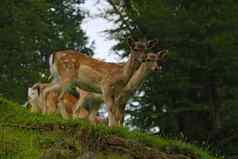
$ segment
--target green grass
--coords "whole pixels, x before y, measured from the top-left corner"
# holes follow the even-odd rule
[[[154,136],[147,134],[139,132],[130,132],[125,128],[108,128],[104,125],[99,125],[97,126],[91,125],[87,122],[82,120],[65,120],[58,116],[50,116],[39,114],[34,114],[29,112],[24,108],[21,107],[17,104],[0,97],[0,159],[5,158],[19,158],[30,159],[39,158],[42,154],[44,152],[51,147],[56,143],[62,141],[68,145],[72,145],[79,153],[82,145],[74,139],[75,135],[70,133],[68,130],[73,130],[84,129],[88,132],[93,143],[98,137],[103,137],[118,136],[132,141],[141,143],[147,146],[159,149],[164,152],[177,153],[187,154],[191,154],[195,155],[198,159],[218,159],[218,157],[214,157],[206,150],[202,149],[198,147],[184,142],[179,140],[172,140],[165,138]],[[54,127],[54,131],[43,131],[51,127]],[[118,158],[117,154],[114,154],[114,158]],[[127,159],[128,157],[119,156],[119,157]],[[104,158],[108,158],[105,155]]]
[[[21,159],[22,158],[26,159],[39,158],[40,154],[44,150],[43,145],[41,148],[40,143],[42,141],[48,141],[48,143],[55,140],[56,136],[51,136],[49,135],[45,136],[38,131],[30,130],[17,130],[13,128],[2,128],[0,132],[1,138],[0,136],[0,140],[2,144],[0,148],[1,153],[0,158],[17,158]]]

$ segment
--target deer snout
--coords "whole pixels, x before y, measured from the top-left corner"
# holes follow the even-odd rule
[[[156,63],[152,68],[152,70],[156,72],[159,71],[160,71],[160,65]]]

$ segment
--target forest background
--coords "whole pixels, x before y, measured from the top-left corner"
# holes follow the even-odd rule
[[[107,30],[107,34],[119,43],[112,48],[122,57],[127,56],[128,48],[125,40],[130,36],[138,38],[159,39],[161,48],[165,48],[169,50],[168,62],[164,63],[160,72],[152,76],[146,81],[138,94],[128,106],[127,112],[130,116],[126,123],[142,131],[150,131],[154,128],[160,128],[156,134],[177,138],[182,138],[190,142],[207,147],[217,153],[233,159],[238,158],[238,68],[238,0],[198,0],[194,1],[184,0],[152,0],[148,1],[140,0],[106,0],[111,7],[103,11],[101,16],[115,23],[115,27]],[[48,80],[48,57],[52,52],[69,48],[78,50],[93,56],[93,45],[89,44],[87,36],[81,26],[83,19],[88,16],[86,11],[82,10],[80,6],[84,4],[85,0],[36,0],[32,1],[24,0],[2,0],[0,7],[0,95],[17,102],[22,103],[26,100],[27,88],[36,82]]]

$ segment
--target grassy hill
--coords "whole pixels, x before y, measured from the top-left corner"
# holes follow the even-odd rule
[[[49,116],[38,114],[34,114],[29,112],[15,103],[0,97],[0,159],[70,159],[218,159],[206,151],[193,145],[184,143],[183,141],[172,140],[160,137],[154,137],[154,136],[138,132],[130,132],[124,128],[108,128],[104,125],[94,126],[82,120],[64,120],[57,116]]]

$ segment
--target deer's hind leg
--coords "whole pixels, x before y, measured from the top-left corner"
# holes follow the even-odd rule
[[[60,83],[53,83],[53,84],[48,87],[47,87],[43,90],[41,98],[42,104],[42,113],[45,114],[46,114],[48,110],[47,109],[47,98],[50,92],[55,91],[60,91],[62,89],[62,85],[61,87]]]

